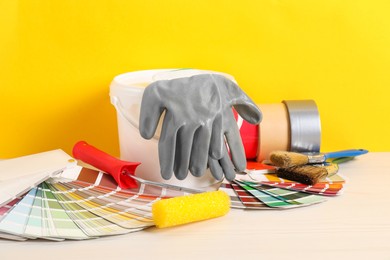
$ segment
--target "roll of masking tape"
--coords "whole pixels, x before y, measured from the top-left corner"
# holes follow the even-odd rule
[[[320,152],[321,134],[321,126],[319,114],[316,104],[313,100],[286,100],[282,102],[286,105],[286,107],[288,112],[290,129],[290,146],[288,150],[298,152]]]
[[[258,148],[257,161],[261,162],[269,159],[269,155],[272,151],[279,150],[285,151],[289,150],[290,140],[289,119],[288,112],[285,105],[282,103],[277,103],[273,104],[260,104],[258,105],[263,114],[263,119],[260,124],[259,131],[259,137]]]

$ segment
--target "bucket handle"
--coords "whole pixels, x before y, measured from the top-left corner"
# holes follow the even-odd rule
[[[111,98],[111,102],[114,106],[118,112],[127,122],[131,124],[134,128],[139,129],[139,125],[137,121],[136,123],[127,113],[125,109],[118,98],[116,96],[112,96]],[[159,140],[159,136],[157,134],[153,136],[153,140],[154,139],[158,141]]]

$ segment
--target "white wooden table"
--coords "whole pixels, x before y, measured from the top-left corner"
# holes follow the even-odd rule
[[[103,259],[243,259],[247,258],[258,259],[296,259],[300,258],[315,259],[390,259],[390,152],[385,153],[370,153],[340,166],[340,173],[347,178],[347,187],[341,196],[330,198],[324,203],[306,207],[287,210],[258,210],[248,211],[232,209],[228,215],[220,218],[167,229],[151,228],[140,232],[119,236],[100,238],[95,240],[81,241],[50,242],[41,240],[35,241],[17,242],[0,239],[0,259]]]

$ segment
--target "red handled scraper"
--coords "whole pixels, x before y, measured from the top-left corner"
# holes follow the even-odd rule
[[[120,188],[125,189],[138,187],[137,181],[130,176],[135,176],[135,171],[137,167],[141,163],[137,162],[129,162],[118,159],[100,150],[89,144],[84,141],[79,141],[74,145],[72,153],[74,157],[103,171],[110,174],[115,180],[118,184]]]

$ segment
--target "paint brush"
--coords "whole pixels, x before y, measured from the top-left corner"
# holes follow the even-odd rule
[[[337,164],[330,163],[323,165],[316,165],[310,164],[304,165],[294,166],[287,168],[278,168],[277,173],[276,171],[278,177],[298,182],[309,185],[313,185],[324,179],[333,175],[338,172],[338,168]]]
[[[334,158],[349,157],[353,157],[368,153],[368,151],[363,149],[352,149],[348,150],[344,150],[335,152],[314,154],[312,153],[308,154],[292,152],[282,151],[275,151],[270,154],[270,160],[275,166],[283,168],[287,168],[295,166],[303,165],[308,164],[316,164],[325,162],[327,159]]]

